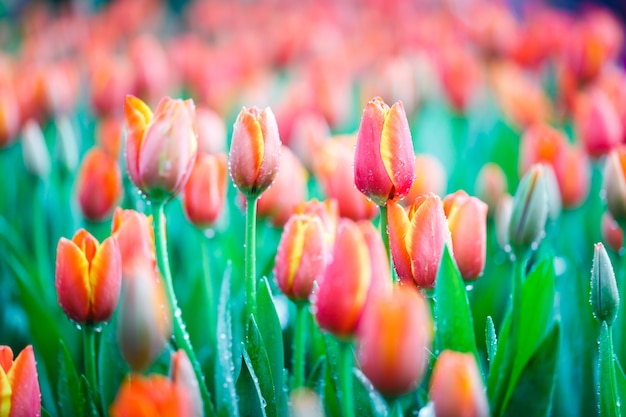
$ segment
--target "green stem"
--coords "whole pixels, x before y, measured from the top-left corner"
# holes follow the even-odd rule
[[[253,315],[256,317],[257,306],[256,293],[256,219],[257,197],[253,196],[248,196],[246,203],[246,223],[245,246],[245,269],[246,291],[246,300],[247,316]]]
[[[43,184],[39,178],[34,178],[33,222],[33,231],[34,253],[36,261],[38,275],[37,280],[44,295],[48,295],[48,291],[49,285],[46,285],[46,281],[49,274],[47,267],[48,263],[47,246],[47,239],[48,235],[46,227],[46,214],[43,202]]]
[[[94,328],[90,325],[86,325],[83,329],[84,342],[83,346],[84,350],[84,364],[86,376],[90,386],[96,408],[101,413],[100,389],[98,382],[96,371],[95,337],[95,333]]]
[[[386,252],[388,261],[390,266],[390,271],[393,283],[397,282],[397,277],[393,265],[393,261],[391,256],[389,239],[388,228],[388,209],[386,205],[380,206],[380,210],[379,227],[383,243],[385,247]]]
[[[216,308],[213,285],[211,277],[210,263],[209,246],[210,242],[208,238],[203,235],[201,244],[203,273],[204,277],[203,281],[205,293],[206,293],[208,302],[207,309],[207,320],[208,318],[207,328],[210,335],[216,335],[216,318],[215,316]]]
[[[293,374],[294,376],[292,390],[303,386],[305,379],[305,365],[306,361],[305,357],[306,349],[306,341],[308,318],[308,302],[304,301],[297,302],[297,313],[295,327],[295,340],[293,358]]]
[[[620,401],[617,390],[615,366],[611,328],[603,321],[599,339],[600,345],[599,365],[600,369],[599,388],[599,407],[601,416],[617,417],[620,416]]]
[[[352,343],[348,341],[340,341],[340,371],[341,401],[344,417],[354,417],[354,402],[353,379],[353,362]]]
[[[164,224],[164,202],[153,202],[153,216],[157,261],[166,289],[166,293],[170,309],[173,313],[173,325],[174,341],[176,346],[183,349],[187,355],[192,365],[197,380],[199,385],[203,403],[205,416],[211,416],[215,415],[210,394],[207,389],[206,382],[199,363],[192,347],[182,319],[182,315],[177,303],[177,301],[174,291],[167,251],[167,245]]]

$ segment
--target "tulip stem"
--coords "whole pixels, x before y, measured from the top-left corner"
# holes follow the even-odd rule
[[[389,240],[388,229],[388,210],[387,205],[383,205],[385,206],[380,206],[380,210],[379,225],[381,236],[385,249],[390,267],[390,276],[392,277],[392,281],[395,282],[397,281],[397,277],[393,266],[393,262],[391,257]]]
[[[158,266],[165,284],[168,303],[173,315],[173,325],[174,341],[177,347],[183,349],[187,355],[192,365],[197,380],[199,385],[202,398],[205,416],[215,416],[210,394],[207,388],[205,379],[194,351],[192,347],[182,319],[182,315],[177,303],[177,301],[174,291],[167,250],[167,245],[164,222],[164,210],[165,202],[153,202],[153,217],[155,236],[155,243]]]
[[[97,378],[96,367],[95,340],[95,333],[94,328],[90,325],[86,325],[83,329],[84,345],[83,343],[84,355],[84,363],[86,376],[91,388],[91,392],[93,396],[93,400],[96,408],[101,415],[104,415],[101,410],[100,391]]]
[[[256,220],[257,200],[257,196],[248,196],[246,203],[246,223],[245,246],[245,269],[246,291],[246,300],[247,316],[253,315],[256,317],[257,306],[256,297]]]
[[[354,417],[354,402],[353,379],[353,360],[352,343],[348,341],[340,341],[340,371],[341,401],[343,412],[342,416],[349,417]]]
[[[306,338],[308,319],[308,302],[304,301],[300,301],[296,303],[297,309],[297,313],[295,327],[295,340],[293,358],[293,374],[294,376],[292,390],[303,386],[305,378],[305,368]]]
[[[599,405],[600,415],[605,416],[620,416],[620,399],[618,393],[616,381],[615,363],[611,330],[606,321],[603,321],[598,342],[600,347],[599,362],[600,373],[599,384]]]
[[[207,317],[208,321],[207,325],[208,333],[212,339],[216,334],[216,322],[215,313],[216,309],[214,296],[214,292],[210,267],[209,245],[210,241],[203,233],[201,245],[202,253],[202,263],[204,275],[203,283],[208,302],[207,309]]]

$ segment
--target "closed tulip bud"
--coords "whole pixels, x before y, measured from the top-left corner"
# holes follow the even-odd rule
[[[258,197],[274,182],[279,170],[281,154],[281,145],[276,118],[269,107],[262,110],[255,107],[248,109],[244,107],[239,114],[234,125],[229,156],[229,164],[230,174],[236,187],[247,197]]]
[[[29,120],[24,127],[22,133],[22,147],[24,163],[28,172],[33,175],[42,179],[48,178],[51,168],[51,164],[50,157],[43,133],[38,123],[34,120]]]
[[[184,350],[181,349],[171,355],[171,361],[169,377],[175,384],[184,389],[189,397],[189,404],[192,411],[190,415],[194,417],[204,417],[203,404],[200,391],[199,384],[190,361]]]
[[[118,318],[117,340],[122,356],[133,370],[139,372],[146,370],[162,352],[171,334],[171,313],[169,309],[163,284],[153,266],[145,262],[135,264],[131,271],[124,277],[122,294]]]
[[[403,205],[410,206],[417,197],[430,193],[436,194],[441,196],[445,193],[447,186],[447,174],[445,169],[441,162],[436,157],[426,154],[419,154],[415,156],[415,171],[416,175],[415,180],[409,192],[406,197],[402,199]]]
[[[591,275],[591,286],[590,301],[593,313],[597,320],[601,323],[605,321],[610,326],[616,318],[620,302],[614,271],[609,257],[602,243],[596,243],[594,246],[594,254]]]
[[[307,192],[307,172],[299,160],[289,148],[283,146],[281,152],[280,169],[272,186],[258,198],[257,211],[258,218],[268,218],[271,223],[276,227],[283,227],[298,205],[305,201]]]
[[[394,266],[401,281],[407,284],[416,284],[420,287],[427,288],[433,288],[445,244],[451,249],[451,237],[441,199],[433,194],[428,194],[415,200],[408,212],[401,206],[392,202],[388,204],[388,226],[390,247]]]
[[[156,269],[156,257],[155,250],[154,231],[152,225],[152,216],[148,216],[133,210],[124,210],[118,207],[115,211],[112,222],[112,229],[111,233],[116,239],[120,249],[122,268],[122,275],[126,276],[133,272],[136,265],[141,264],[147,261]]]
[[[401,102],[396,102],[391,108],[378,97],[369,101],[364,110],[357,137],[354,165],[354,178],[356,186],[364,195],[380,206],[385,206],[388,200],[397,200],[405,196],[411,188],[415,177],[413,144],[405,111]]]
[[[544,236],[545,226],[548,214],[548,195],[545,168],[541,165],[535,165],[531,169],[522,179],[519,184],[513,202],[513,208],[509,228],[509,237],[510,243],[515,253],[519,255],[532,249],[534,250]]]
[[[278,286],[284,294],[293,300],[307,300],[312,292],[314,283],[319,282],[324,275],[327,258],[327,245],[324,227],[320,219],[316,216],[293,214],[285,225],[276,256],[274,272]]]
[[[427,366],[431,348],[433,324],[427,302],[415,289],[407,286],[395,286],[393,290],[375,297],[369,303],[358,326],[358,361],[363,372],[379,392],[386,396],[398,396],[414,390],[422,380]]]
[[[500,199],[508,190],[508,185],[506,177],[503,170],[498,164],[491,162],[484,165],[479,172],[475,184],[476,195],[488,205],[488,214],[491,218],[495,214],[498,203]]]
[[[295,214],[311,215],[319,218],[322,224],[325,234],[328,251],[332,250],[339,220],[339,210],[337,202],[335,199],[329,199],[324,201],[320,201],[316,199],[314,199],[301,203],[295,210]]]
[[[59,304],[70,319],[78,323],[91,324],[108,321],[116,308],[120,293],[121,279],[121,258],[117,240],[113,237],[106,238],[101,244],[90,234],[85,229],[80,229],[71,240],[61,238],[57,247],[55,282]]]
[[[32,346],[29,345],[24,348],[14,360],[13,353],[9,346],[0,346],[0,410],[3,416],[16,417],[41,416],[41,397],[35,359]]]
[[[482,381],[475,358],[471,353],[462,353],[446,350],[441,353],[437,359],[431,378],[429,394],[434,404],[436,417],[489,417],[489,407]]]
[[[212,154],[220,154],[226,151],[226,128],[224,122],[217,113],[207,108],[196,108],[196,124],[198,135],[198,149],[199,153]]]
[[[84,216],[91,221],[100,221],[110,216],[110,215],[122,196],[122,178],[121,171],[116,160],[112,158],[100,148],[96,147],[88,151],[83,158],[79,171],[76,185],[77,189],[79,205]]]
[[[191,99],[185,101],[166,97],[160,101],[154,114],[146,104],[138,98],[128,95],[124,107],[127,132],[126,147],[126,163],[129,175],[134,184],[151,200],[163,201],[177,195],[182,189],[187,181],[196,158],[197,144],[195,125],[195,106]]]
[[[593,158],[597,158],[608,153],[613,147],[620,143],[623,136],[623,127],[616,109],[605,93],[599,89],[593,89],[588,94],[580,95],[576,104],[575,120],[577,133],[585,147],[588,154]]]
[[[601,222],[601,230],[602,238],[605,244],[614,251],[620,253],[624,245],[624,233],[617,222],[613,218],[609,212],[605,212],[602,217]]]
[[[578,146],[570,146],[565,156],[564,166],[558,183],[563,207],[568,208],[576,208],[586,201],[589,193],[591,180],[591,169],[588,156],[582,148]]]
[[[509,230],[513,208],[513,197],[507,193],[500,198],[496,209],[495,220],[496,238],[499,246],[506,251],[510,251],[510,245]]]
[[[123,131],[123,122],[117,117],[110,116],[106,117],[102,117],[97,124],[95,135],[97,145],[102,149],[112,158],[118,160],[121,151]]]
[[[215,155],[200,153],[197,158],[188,180],[184,188],[183,197],[183,204],[186,217],[192,223],[196,226],[202,228],[206,228],[212,225],[216,222],[223,210],[225,201],[227,188],[228,162],[225,154],[219,154]]]
[[[484,202],[475,197],[470,197],[465,191],[458,191],[447,196],[443,199],[443,205],[451,235],[454,257],[462,277],[467,280],[477,279],[483,272],[486,259],[486,239],[487,229],[486,222],[488,207]]]
[[[155,374],[148,377],[137,375],[128,378],[122,383],[115,399],[109,410],[111,417],[195,417],[190,395],[184,387],[164,376]]]
[[[606,201],[608,210],[616,221],[620,223],[626,220],[626,146],[620,145],[610,152],[605,164],[603,176],[603,191]]]

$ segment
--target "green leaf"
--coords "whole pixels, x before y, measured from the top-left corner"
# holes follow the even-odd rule
[[[78,374],[70,353],[62,340],[58,341],[60,346],[59,353],[59,377],[57,385],[57,393],[59,409],[62,415],[67,416],[80,416],[84,415],[85,404],[85,400],[81,393],[81,386]]]
[[[626,398],[626,376],[620,363],[616,356],[615,357],[616,379],[618,394],[620,399]]]
[[[359,369],[353,367],[353,381],[355,400],[355,414],[359,416],[367,416],[386,417],[390,414],[388,408],[384,399],[367,378]]]
[[[486,322],[486,327],[485,331],[486,335],[486,348],[489,364],[493,363],[493,359],[496,354],[498,346],[498,342],[494,324],[491,316],[488,316]]]
[[[340,399],[338,395],[340,391],[338,376],[340,368],[339,365],[340,349],[339,344],[335,338],[329,334],[321,332],[326,352],[325,356],[327,360],[326,372],[324,385],[325,389],[323,397],[326,415],[333,416],[340,415]]]
[[[261,394],[267,404],[265,410],[268,416],[272,417],[277,415],[276,387],[273,381],[274,379],[267,353],[263,340],[260,334],[254,317],[251,315],[248,322],[246,344],[244,352],[244,360],[251,374],[261,375],[262,377],[258,382]]]
[[[282,330],[270,288],[267,280],[264,276],[259,283],[257,298],[257,317],[255,317],[267,354],[271,370],[271,374],[274,379],[275,392],[282,393],[283,385],[286,381],[283,380],[284,358],[284,347],[282,334]],[[287,405],[283,400],[283,396],[277,396],[277,411],[279,415],[283,415],[287,414]]]
[[[217,330],[218,336],[217,345],[218,351],[215,376],[216,406],[218,416],[239,416],[238,403],[237,395],[233,373],[234,366],[232,350],[232,321],[230,305],[230,287],[231,277],[230,273],[226,273],[222,283],[218,308],[218,315]]]
[[[526,364],[516,385],[504,414],[508,416],[546,416],[550,414],[555,383],[556,369],[560,340],[560,327],[557,322],[553,327]]]
[[[261,390],[259,378],[256,375],[252,366],[251,360],[245,348],[242,350],[243,360],[243,366],[237,382],[237,389],[240,400],[240,414],[246,416],[255,416],[266,417],[266,405]]]
[[[436,345],[439,352],[447,349],[459,352],[472,352],[478,358],[476,345],[473,330],[473,323],[469,304],[465,287],[455,262],[446,246],[444,250],[435,285],[435,303],[434,312],[437,330],[436,335]]]
[[[81,374],[81,390],[80,390],[84,400],[84,417],[100,417],[100,415],[93,399],[93,395],[92,390],[85,376]]]
[[[118,389],[130,369],[121,355],[116,339],[117,321],[117,313],[115,313],[110,323],[103,328],[98,349],[98,375],[99,375],[101,399],[105,408],[113,402],[117,394]]]
[[[599,407],[601,416],[617,417],[621,416],[620,409],[620,398],[618,394],[618,388],[615,367],[615,363],[613,349],[613,344],[611,336],[611,331],[606,322],[603,321],[599,340],[600,344],[599,365],[600,370],[599,391]]]
[[[322,355],[318,360],[312,368],[311,372],[308,379],[307,378],[306,386],[315,390],[320,395],[323,390],[323,386],[325,373],[326,363],[326,356]],[[322,390],[318,390],[321,386]]]

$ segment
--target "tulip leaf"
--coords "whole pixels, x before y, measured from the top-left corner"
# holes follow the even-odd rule
[[[435,285],[435,301],[434,312],[436,324],[436,347],[439,352],[447,349],[456,351],[473,353],[478,360],[477,349],[473,329],[473,322],[465,286],[454,260],[446,246],[443,253]]]
[[[616,378],[618,393],[620,400],[626,397],[626,376],[620,363],[616,356],[615,358]]]
[[[329,334],[321,332],[322,338],[326,353],[327,362],[325,380],[324,384],[325,388],[323,397],[326,414],[331,416],[340,415],[340,399],[338,394],[340,390],[338,377],[340,368],[339,363],[339,342]]]
[[[315,364],[312,368],[311,372],[308,379],[306,383],[307,386],[317,392],[317,393],[323,399],[323,395],[325,386],[325,379],[326,369],[327,365],[326,356],[322,355]]]
[[[284,361],[284,346],[281,326],[267,278],[263,277],[259,282],[257,298],[257,317],[255,317],[268,357],[272,375],[274,382],[275,392],[279,394],[283,392],[283,384],[286,382],[283,377]],[[276,405],[278,414],[283,415],[287,413],[287,405],[284,396],[278,395]]]
[[[216,406],[218,416],[239,416],[238,402],[233,371],[235,367],[233,358],[232,333],[232,320],[230,300],[231,273],[225,273],[222,283],[218,308],[218,314],[217,331],[218,335],[217,346],[218,351],[215,376]],[[242,360],[238,356],[236,360]]]
[[[389,411],[385,401],[381,395],[373,386],[361,370],[354,368],[353,371],[353,381],[355,400],[355,414],[361,416],[387,417],[389,415]]]
[[[252,361],[245,347],[242,350],[243,362],[240,374],[237,383],[237,390],[239,397],[239,412],[245,416],[253,416],[267,417],[266,403],[260,385],[260,381],[252,366]],[[265,379],[263,375],[260,376]]]
[[[504,412],[504,416],[549,416],[552,404],[552,399],[555,385],[556,371],[560,340],[560,327],[557,322],[552,328],[525,365]]]
[[[599,381],[599,407],[601,416],[621,416],[620,409],[620,398],[618,394],[618,388],[616,372],[616,363],[614,358],[613,343],[611,336],[611,331],[606,322],[603,321],[599,339],[600,346],[599,363],[600,378]]]
[[[59,358],[58,362],[59,366],[59,374],[57,386],[57,393],[59,409],[62,415],[66,416],[80,416],[84,415],[85,399],[81,394],[81,383],[75,366],[70,353],[62,340],[59,340]]]
[[[100,336],[100,342],[98,350],[98,375],[99,375],[101,398],[104,406],[111,404],[117,394],[117,390],[120,385],[129,371],[129,367],[121,355],[116,339],[117,323],[117,311],[112,318],[110,324],[104,327]]]
[[[81,375],[81,394],[84,400],[84,412],[83,416],[88,417],[99,417],[100,415],[95,404],[94,399],[93,391],[88,382],[85,375]]]
[[[486,349],[488,357],[488,360],[490,364],[492,363],[494,358],[497,351],[498,344],[497,337],[494,324],[491,316],[488,316],[486,322],[486,328],[485,332],[486,334]]]
[[[251,374],[261,375],[262,377],[258,382],[259,388],[263,398],[266,403],[265,411],[269,417],[277,415],[276,389],[282,387],[276,387],[273,382],[274,378],[265,346],[254,318],[251,314],[248,323],[244,354],[244,359]]]

